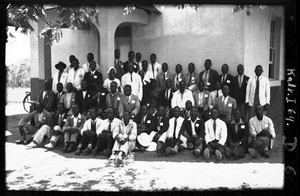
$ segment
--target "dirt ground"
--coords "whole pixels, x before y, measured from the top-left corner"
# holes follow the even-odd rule
[[[226,158],[218,163],[214,159],[206,160],[193,157],[192,151],[186,150],[175,156],[164,157],[160,157],[154,152],[136,152],[134,158],[134,162],[120,169],[114,166],[108,165],[107,157],[99,155],[95,157],[92,155],[87,156],[61,153],[62,143],[50,152],[43,148],[28,149],[24,146],[14,144],[15,140],[19,139],[19,135],[17,125],[19,121],[25,114],[20,115],[6,116],[6,129],[13,134],[7,138],[6,149],[6,168],[7,190],[63,190],[69,191],[76,190],[100,190],[109,191],[132,190],[171,190],[175,189],[184,190],[209,190],[218,188],[241,189],[272,188],[282,188],[283,184],[284,163],[283,156],[282,136],[283,130],[282,117],[273,119],[277,136],[269,159],[263,158],[253,159],[248,153],[244,159],[234,160]],[[199,174],[210,176],[211,183],[206,182],[192,184],[199,178]],[[213,181],[217,179],[221,180],[220,175],[216,177],[218,170],[221,176],[232,176],[233,178],[229,181],[223,180],[218,183]],[[180,176],[190,180],[179,183],[175,180]],[[176,175],[172,173],[172,168],[177,171],[179,167],[181,171]],[[93,177],[95,172],[100,173]]]

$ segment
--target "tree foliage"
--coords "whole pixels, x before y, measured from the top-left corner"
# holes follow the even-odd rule
[[[6,83],[7,87],[29,87],[30,85],[30,65],[28,59],[20,65],[14,65],[6,66],[7,76],[7,81]]]

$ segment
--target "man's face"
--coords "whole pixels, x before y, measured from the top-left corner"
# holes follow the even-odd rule
[[[189,110],[192,108],[192,102],[190,101],[186,101],[186,105],[185,103],[186,107],[186,109]]]
[[[255,68],[255,72],[256,76],[259,76],[257,77],[262,76],[260,75],[264,72],[263,71],[262,67],[258,66]]]
[[[190,114],[192,118],[196,118],[198,115],[198,110],[196,108],[192,108],[190,112]]]
[[[216,90],[218,90],[222,87],[221,86],[220,82],[216,82],[215,85]]]
[[[240,118],[240,114],[239,110],[234,110],[233,116],[235,121],[238,122]]]
[[[97,116],[97,111],[96,113],[95,109],[90,109],[89,114],[90,112],[90,118],[93,120],[95,120]]]
[[[109,120],[113,120],[114,116],[113,110],[111,109],[110,109],[106,112],[107,114],[107,116]]]
[[[165,82],[165,86],[168,90],[171,86],[171,80],[166,80]]]
[[[141,111],[141,113],[144,117],[144,115],[148,114],[148,108],[146,106],[142,106]]]
[[[129,63],[128,65],[128,69],[129,73],[133,73],[134,68],[132,63]]]
[[[218,111],[216,109],[212,109],[211,112],[211,118],[214,120],[216,120],[218,116]]]
[[[42,105],[38,103],[37,105],[36,103],[36,109],[38,113],[41,113],[43,110],[43,106]]]
[[[162,71],[165,72],[168,70],[168,65],[165,63],[163,63],[162,66]]]
[[[163,116],[164,115],[164,111],[165,111],[164,107],[159,107],[157,113],[158,116]]]
[[[255,113],[257,117],[257,118],[262,119],[263,115],[263,107],[258,105],[258,107],[257,105],[255,109]]]
[[[130,116],[128,112],[126,110],[123,114],[123,119],[126,123],[127,122],[130,120]]]
[[[155,55],[151,55],[150,58],[151,63],[154,64],[156,60],[156,59]]]
[[[63,87],[62,83],[58,83],[57,86],[57,90],[59,93],[63,91]]]
[[[226,65],[222,65],[222,66],[221,70],[223,74],[226,74],[228,71],[228,66]]]
[[[182,69],[183,68],[179,65],[176,65],[175,70],[177,74],[181,73]]]
[[[88,54],[87,57],[87,61],[90,62],[94,59],[94,58],[92,54]]]
[[[222,89],[223,96],[226,97],[229,95],[229,87],[226,85],[224,85]]]
[[[206,60],[204,64],[206,70],[209,70],[211,66],[211,62],[208,60]]]
[[[83,91],[86,91],[87,89],[87,82],[86,81],[82,81],[81,83],[81,87]]]
[[[135,54],[131,52],[131,53],[128,54],[128,57],[129,61],[133,61],[134,57]]]
[[[131,94],[131,88],[127,86],[127,87],[124,88],[124,92],[125,96],[130,96]]]
[[[141,77],[141,79],[145,79],[144,78],[145,73],[143,71],[139,71],[138,73]]]
[[[72,108],[72,112],[75,117],[77,117],[79,114],[79,109],[77,105],[73,105]]]
[[[72,65],[72,61],[75,59],[74,56],[70,56],[69,59],[69,61]]]
[[[121,51],[117,50],[115,52],[115,59],[119,59],[120,57],[120,52]]]
[[[147,70],[148,66],[148,65],[147,61],[143,61],[142,64],[142,68],[145,72]]]
[[[237,71],[238,75],[243,75],[244,71],[244,66],[240,65],[237,67]]]
[[[64,112],[64,108],[62,104],[58,104],[57,107],[58,112],[59,114],[63,114]]]
[[[188,65],[188,69],[189,73],[193,73],[195,70],[194,64],[189,63],[191,64]]]
[[[136,53],[136,61],[139,62],[140,62],[141,58],[141,54],[140,53]]]
[[[44,88],[45,90],[49,90],[51,86],[51,84],[49,80],[46,80],[44,84]]]
[[[180,110],[178,108],[174,108],[173,113],[174,117],[177,118],[180,116]]]
[[[198,84],[198,88],[201,93],[204,89],[204,83],[203,82],[199,82]]]
[[[110,89],[112,93],[115,93],[117,88],[117,84],[115,82],[111,82],[113,83],[110,83]]]
[[[96,63],[93,61],[91,61],[89,66],[91,70],[91,71],[95,71],[96,67]]]
[[[67,87],[66,88],[68,93],[71,93],[73,89],[73,87],[72,83],[67,83]]]
[[[180,81],[179,86],[180,91],[183,92],[184,91],[186,86],[184,81],[182,81],[184,80]]]
[[[72,64],[73,64],[75,69],[78,69],[79,65],[79,64],[78,60],[74,59],[72,62]]]

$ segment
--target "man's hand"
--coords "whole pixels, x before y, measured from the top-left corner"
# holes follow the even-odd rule
[[[158,133],[156,133],[153,138],[153,141],[156,142],[157,142],[161,135]]]

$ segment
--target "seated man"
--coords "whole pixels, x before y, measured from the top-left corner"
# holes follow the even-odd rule
[[[153,141],[156,142],[157,142],[157,146],[156,151],[159,152],[161,148],[163,143],[162,142],[158,142],[159,138],[168,130],[169,124],[169,119],[166,115],[165,112],[165,108],[164,106],[160,106],[155,116],[156,118],[157,127],[157,131],[153,138]]]
[[[67,92],[63,91],[63,84],[61,83],[57,83],[56,87],[57,93],[54,94],[54,101],[52,111],[55,112],[56,112],[58,104],[59,104],[61,99],[62,95],[66,93]]]
[[[87,87],[88,87],[87,82],[84,80],[82,80],[81,83],[81,90],[76,91],[75,102],[79,107],[79,110],[82,115],[86,116],[89,108],[91,107],[91,102],[93,94],[92,93]]]
[[[225,152],[225,143],[227,139],[227,128],[226,123],[218,118],[218,112],[217,108],[212,108],[211,111],[211,119],[207,120],[205,123],[205,138],[206,146],[204,151],[204,155],[205,159],[206,159],[210,158],[211,154],[215,153],[217,161],[223,160],[222,159]]]
[[[237,159],[246,157],[245,156],[245,152],[247,148],[248,137],[249,135],[248,125],[242,121],[241,117],[240,112],[236,107],[233,112],[233,120],[229,123],[227,125],[228,135],[226,144],[226,156],[230,157],[232,156]]]
[[[182,116],[185,120],[186,119],[190,118],[191,114],[191,109],[193,106],[191,101],[189,100],[187,100],[185,104],[185,107],[182,112]]]
[[[207,110],[209,109],[208,104],[209,96],[210,92],[208,90],[204,89],[204,83],[203,81],[199,81],[198,84],[198,90],[194,92],[193,91],[193,96],[195,104],[195,105],[198,109],[199,113],[199,115],[202,115],[203,111]]]
[[[64,93],[61,98],[60,103],[63,103],[65,109],[67,114],[70,115],[71,113],[71,108],[72,106],[75,102],[75,98],[76,94],[73,91],[73,87],[72,83],[68,82],[67,85],[67,93]]]
[[[90,108],[89,113],[90,119],[86,120],[80,132],[82,136],[79,144],[77,148],[75,153],[76,155],[80,155],[83,149],[84,155],[89,155],[91,152],[96,143],[97,139],[97,135],[96,131],[102,126],[103,122],[103,120],[99,118],[97,118],[97,109],[95,108]]]
[[[112,154],[109,159],[113,159],[117,158],[121,160],[128,155],[127,154],[134,150],[136,141],[137,133],[137,126],[135,122],[134,121],[130,119],[131,114],[127,111],[125,111],[122,116],[122,120],[119,125],[119,129],[114,129],[113,133],[113,137],[115,141],[114,144],[112,151]]]
[[[184,80],[181,80],[179,83],[179,90],[178,90],[175,92],[171,101],[171,105],[173,109],[174,107],[178,106],[179,107],[181,111],[185,108],[185,105],[186,101],[190,100],[192,103],[193,106],[194,104],[194,100],[191,91],[185,88],[186,86]]]
[[[44,147],[49,149],[53,149],[57,142],[62,132],[62,128],[66,120],[67,116],[67,115],[65,112],[64,107],[62,103],[59,103],[57,106],[57,111],[54,115],[52,119],[51,124],[43,126],[43,127],[36,132],[36,134],[34,134],[32,142],[28,145],[26,146],[35,148],[36,147],[42,142],[45,136],[50,139],[50,143],[46,144]]]
[[[141,112],[137,114],[134,118],[134,121],[137,125],[137,135],[139,135],[142,133],[146,133],[150,139],[148,140],[152,141],[153,138],[156,133],[156,121],[154,117],[154,116],[151,115],[150,116],[148,107],[145,105],[144,104],[141,108]],[[145,150],[146,147],[149,147],[147,146],[143,146],[143,144],[139,141],[139,137],[138,136],[137,141],[138,141],[137,146],[141,151]]]
[[[118,111],[119,105],[122,95],[121,93],[117,91],[117,83],[114,81],[110,83],[110,94],[109,92],[106,96],[106,105],[108,108],[112,108],[114,112],[114,117],[119,117],[119,115]]]
[[[255,112],[256,116],[252,117],[249,121],[249,132],[250,136],[248,141],[249,143],[249,147],[248,151],[252,157],[257,158],[259,154],[264,157],[269,158],[270,156],[269,150],[272,146],[270,142],[275,139],[276,134],[275,133],[274,125],[271,119],[264,115],[263,114],[264,111],[262,106],[258,104],[255,108]]]
[[[107,89],[102,86],[102,84],[97,84],[97,90],[93,92],[93,98],[91,100],[91,106],[96,107],[100,112],[100,110],[103,111],[105,110],[107,106],[106,105],[106,97],[108,93],[109,93]]]
[[[208,110],[210,110],[214,107],[215,103],[215,99],[221,96],[223,96],[222,90],[221,89],[221,85],[219,81],[216,81],[215,86],[215,90],[210,92],[208,102],[208,108],[209,106]]]
[[[72,152],[76,149],[76,145],[78,137],[83,126],[86,120],[86,118],[85,116],[80,114],[78,105],[74,104],[72,107],[72,115],[68,116],[68,117],[64,126],[63,127],[64,139],[64,143],[63,152]]]
[[[125,85],[124,90],[124,94],[121,98],[119,105],[118,112],[119,110],[119,118],[121,119],[123,115],[124,111],[128,111],[129,112],[134,116],[138,114],[140,110],[140,102],[138,96],[131,94],[131,86],[129,85]]]
[[[97,132],[98,137],[95,149],[93,151],[93,155],[97,155],[100,151],[100,154],[108,156],[111,155],[113,146],[114,144],[114,139],[112,136],[115,129],[119,129],[120,120],[119,119],[114,117],[114,112],[112,108],[109,108],[105,110],[107,118],[102,121],[102,124],[100,128],[98,128],[96,132]]]
[[[51,80],[49,79],[50,80],[45,80],[44,85],[44,90],[41,90],[38,94],[38,102],[40,102],[43,106],[44,110],[48,110],[46,111],[51,112],[52,108],[53,108],[54,98],[54,93],[51,89]]]
[[[183,127],[184,118],[180,116],[180,109],[177,105],[177,107],[173,108],[173,113],[174,117],[169,120],[169,127],[167,131],[160,137],[158,141],[163,143],[158,153],[159,153],[163,156],[166,156],[171,153],[172,154],[178,154],[178,150],[184,149],[184,145],[186,148],[186,138],[182,135],[184,131],[184,125]]]
[[[205,133],[204,128],[204,121],[199,118],[198,115],[198,111],[196,107],[192,107],[191,110],[191,114],[189,118],[187,120],[186,118],[184,124],[185,128],[185,132],[184,135],[187,139],[187,145],[188,147],[193,149],[193,153],[197,156],[199,156],[202,154],[203,150],[204,137]]]
[[[37,103],[36,106],[36,110],[31,113],[24,118],[21,119],[18,126],[19,128],[19,132],[22,138],[21,140],[17,140],[16,143],[17,144],[28,144],[32,141],[27,141],[26,143],[26,134],[32,134],[36,133],[39,129],[46,129],[47,126],[48,128],[51,122],[51,113],[43,109],[43,105],[41,103]],[[30,124],[27,122],[32,122],[35,124]]]
[[[174,92],[176,92],[176,90],[171,88],[172,81],[169,78],[165,80],[165,88],[161,90],[160,89],[159,96],[159,104],[160,104],[165,107],[166,111],[166,115],[170,118],[171,118],[171,114],[169,117],[169,112],[171,109],[171,101],[173,97]]]

